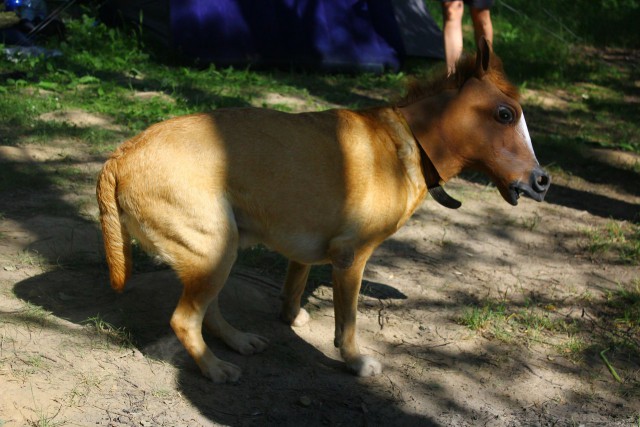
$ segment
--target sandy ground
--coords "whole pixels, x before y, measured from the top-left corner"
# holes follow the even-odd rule
[[[48,146],[0,147],[0,166],[21,173],[30,168],[49,177],[52,185],[31,191],[9,190],[0,195],[0,426],[42,425],[175,426],[226,425],[389,425],[406,426],[637,425],[640,414],[640,361],[637,353],[610,351],[609,359],[623,379],[618,384],[597,355],[602,348],[585,349],[577,354],[562,350],[571,338],[569,333],[506,331],[512,340],[468,328],[458,322],[464,313],[489,301],[503,301],[513,310],[533,307],[553,318],[571,319],[585,329],[598,327],[598,309],[610,294],[640,277],[639,268],[608,258],[594,259],[587,250],[585,230],[634,217],[640,210],[640,191],[630,192],[607,186],[586,186],[581,180],[557,179],[545,204],[523,199],[518,207],[507,206],[494,188],[456,178],[447,188],[464,203],[458,211],[448,210],[427,199],[405,227],[376,251],[367,268],[359,303],[359,333],[361,349],[382,361],[385,371],[375,378],[358,378],[347,373],[333,344],[333,316],[331,288],[325,269],[313,274],[303,301],[312,318],[304,327],[291,328],[278,321],[280,274],[263,267],[236,267],[222,295],[223,312],[236,327],[268,336],[271,345],[260,355],[240,356],[209,336],[207,340],[218,356],[241,366],[244,375],[237,384],[216,385],[203,378],[170,329],[168,321],[180,292],[180,285],[170,270],[146,267],[135,274],[122,295],[110,290],[96,219],[93,182],[102,160],[88,157],[79,142],[62,140]],[[55,184],[56,164],[77,168],[78,178],[72,187]],[[126,345],[124,330],[134,345]]]

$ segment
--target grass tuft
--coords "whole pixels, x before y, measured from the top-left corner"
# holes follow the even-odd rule
[[[99,336],[107,339],[108,342],[124,348],[129,348],[133,347],[132,337],[129,331],[122,327],[119,328],[114,326],[106,321],[98,314],[98,315],[89,318],[82,322]]]

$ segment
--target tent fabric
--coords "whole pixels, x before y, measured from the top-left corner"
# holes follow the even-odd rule
[[[106,23],[123,20],[143,29],[146,35],[152,35],[161,45],[179,52],[183,57],[195,61],[220,65],[280,65],[339,71],[364,70],[369,71],[398,70],[407,54],[437,58],[443,58],[442,37],[439,29],[428,14],[422,0],[188,0],[110,0],[105,5],[102,16]]]
[[[272,64],[282,64],[293,63],[331,69],[349,68],[355,65],[359,68],[376,70],[385,68],[398,69],[404,54],[402,38],[394,16],[392,4],[389,0],[344,0],[337,2],[333,0],[265,0],[258,2],[250,0],[171,0],[171,21],[174,40],[184,54],[207,61],[230,64],[252,62]]]
[[[434,58],[435,59],[444,59],[444,47],[442,31],[432,18],[427,9],[424,0],[392,0],[395,13],[395,17],[400,29],[406,55],[409,56]]]

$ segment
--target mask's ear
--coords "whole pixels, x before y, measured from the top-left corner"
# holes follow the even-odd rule
[[[489,43],[484,36],[478,40],[477,45],[476,63],[475,72],[476,77],[482,78],[489,68],[491,52],[491,47]]]

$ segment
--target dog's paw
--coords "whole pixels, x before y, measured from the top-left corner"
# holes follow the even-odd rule
[[[291,326],[296,327],[300,327],[306,325],[310,319],[310,315],[309,314],[304,308],[300,308],[300,309],[297,315],[293,320],[291,323]]]
[[[241,375],[241,369],[237,366],[233,364],[219,360],[217,360],[213,363],[211,363],[206,366],[201,367],[203,374],[215,383],[237,382]]]
[[[362,377],[366,377],[378,375],[382,372],[382,367],[380,363],[374,358],[370,356],[361,356],[349,363],[348,362],[348,367],[357,375]]]
[[[243,355],[249,355],[261,352],[266,349],[269,343],[268,339],[259,335],[250,333],[238,332],[225,341],[229,346],[238,352]]]
[[[283,321],[287,324],[294,327],[299,327],[303,326],[309,322],[310,316],[308,312],[303,308],[298,309],[297,313],[284,307],[280,316]]]

